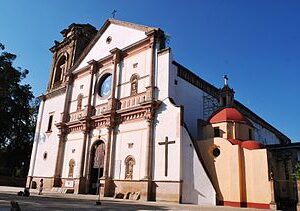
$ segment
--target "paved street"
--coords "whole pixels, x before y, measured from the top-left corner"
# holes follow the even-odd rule
[[[151,202],[146,202],[126,200],[118,200],[110,198],[106,198],[102,201],[102,205],[100,206],[95,205],[97,197],[93,195],[81,195],[65,194],[53,193],[47,192],[40,196],[38,195],[36,191],[32,192],[30,197],[25,197],[17,196],[17,192],[22,189],[20,188],[0,187],[0,211],[5,210],[10,210],[10,202],[13,200],[19,203],[21,210],[78,210],[82,209],[87,210],[197,210],[204,211],[239,210],[249,211],[254,209],[243,208],[241,209],[237,208],[223,207],[195,206],[197,205],[187,205],[171,203]]]

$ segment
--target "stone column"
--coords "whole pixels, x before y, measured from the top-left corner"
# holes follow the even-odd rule
[[[112,88],[111,97],[108,101],[109,106],[111,109],[108,117],[106,121],[107,131],[106,156],[105,154],[104,178],[101,178],[105,180],[104,191],[104,196],[112,196],[114,192],[114,188],[112,185],[112,181],[114,161],[114,146],[113,141],[115,138],[115,132],[114,132],[116,124],[117,124],[116,119],[117,100],[116,98],[117,76],[118,78],[117,72],[117,68],[120,61],[122,52],[117,48],[115,48],[110,51],[113,56],[112,62],[113,66],[113,71],[112,78],[113,76],[112,84]]]
[[[110,155],[110,151],[111,135],[111,129],[108,125],[106,128],[107,132],[107,141],[106,146],[105,155],[104,164],[105,162],[103,173],[104,171],[103,175],[103,178],[106,179],[109,177],[109,165]]]
[[[103,196],[111,196],[111,178],[109,172],[110,167],[111,147],[111,135],[112,129],[110,125],[111,124],[108,124],[106,130],[107,128],[107,140],[105,153],[104,166],[104,173],[102,179],[101,177],[101,181],[104,181],[104,189],[102,189],[103,193]]]
[[[90,70],[89,72],[91,76],[90,80],[88,98],[88,103],[86,109],[86,114],[85,119],[83,122],[84,126],[83,131],[84,136],[83,141],[81,157],[80,176],[80,188],[79,188],[81,193],[84,193],[88,191],[88,182],[87,173],[88,163],[90,140],[91,139],[90,135],[92,128],[91,121],[90,119],[93,114],[92,115],[93,110],[93,106],[91,105],[92,95],[94,76],[98,68],[98,63],[94,60],[92,60],[87,63],[90,65]]]
[[[66,84],[66,95],[64,103],[64,108],[63,110],[61,122],[57,124],[56,125],[60,131],[58,135],[59,139],[59,143],[57,155],[55,171],[54,178],[54,187],[61,187],[62,183],[61,178],[62,170],[64,159],[65,148],[65,144],[67,133],[67,129],[65,124],[68,120],[69,106],[69,101],[71,97],[72,91],[73,76],[70,72],[67,77]]]

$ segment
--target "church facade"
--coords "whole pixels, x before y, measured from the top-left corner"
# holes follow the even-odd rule
[[[46,93],[40,97],[41,101],[27,182],[32,189],[43,177],[45,189],[62,192],[97,194],[100,188],[101,195],[131,199],[173,201],[173,202],[215,205],[225,198],[218,198],[221,192],[215,183],[219,178],[211,176],[211,165],[205,151],[210,150],[205,141],[210,133],[207,128],[216,111],[222,107],[235,107],[247,120],[248,125],[241,133],[247,133],[247,138],[240,134],[242,140],[251,139],[256,140],[263,145],[291,143],[287,137],[238,101],[234,100],[233,91],[225,91],[217,88],[199,77],[173,59],[171,48],[166,48],[166,36],[161,29],[121,21],[109,18],[98,31],[90,24],[72,24],[62,32],[63,41],[55,41],[55,45],[50,49],[54,55]],[[265,208],[271,201],[271,187],[269,187],[263,202],[254,195],[252,203],[263,204]],[[264,160],[265,172],[262,179],[264,185],[268,184],[268,163],[265,152],[260,155]],[[233,198],[229,199],[241,202],[244,198]]]

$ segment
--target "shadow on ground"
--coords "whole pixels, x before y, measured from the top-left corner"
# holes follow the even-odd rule
[[[10,210],[10,203],[12,200],[17,201],[22,211],[25,210],[77,210],[81,209],[92,210],[168,210],[168,208],[163,206],[159,206],[155,205],[156,206],[149,205],[137,204],[133,202],[132,203],[125,201],[113,201],[105,199],[100,206],[95,205],[96,200],[80,199],[60,198],[56,198],[45,196],[35,196],[25,197],[9,194],[4,193],[0,193],[0,210]]]

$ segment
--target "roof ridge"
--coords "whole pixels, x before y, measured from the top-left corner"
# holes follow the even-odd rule
[[[120,20],[118,19],[110,18],[106,20],[109,21],[111,23],[118,25],[126,26],[132,28],[140,30],[147,32],[153,30],[159,30],[159,28],[157,27],[148,26],[140,24],[138,24],[130,22]]]

